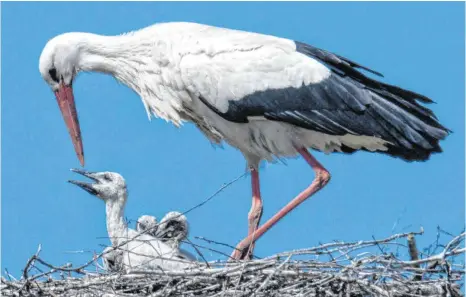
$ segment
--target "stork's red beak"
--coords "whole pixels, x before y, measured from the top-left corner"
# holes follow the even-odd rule
[[[78,158],[82,166],[84,166],[84,155],[79,122],[75,105],[72,87],[61,83],[59,90],[55,92],[55,95],[62,114],[72,140]]]

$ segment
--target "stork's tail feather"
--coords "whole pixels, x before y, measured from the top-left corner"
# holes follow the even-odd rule
[[[383,151],[374,151],[363,148],[357,150],[349,147],[343,144],[340,148],[341,152],[347,154],[352,154],[360,150],[373,153],[375,152],[384,154],[395,158],[399,158],[403,160],[408,162],[423,161],[427,161],[433,153],[439,153],[444,152],[438,144],[434,149],[430,150],[425,150],[421,149],[415,150],[411,150],[389,144],[387,146],[387,150]]]
[[[409,162],[414,161],[427,161],[433,153],[438,153],[442,152],[439,142],[447,137],[452,131],[446,128],[439,123],[432,111],[420,105],[416,102],[410,102],[394,94],[386,92],[382,97],[379,92],[373,92],[373,104],[366,110],[372,121],[378,125],[381,135],[375,135],[389,142],[386,146],[387,150],[378,152],[402,159]],[[341,147],[342,151],[350,153],[353,149],[346,147]]]
[[[447,137],[451,131],[440,124],[438,120],[431,110],[419,104],[414,100],[410,100],[402,97],[396,93],[372,90],[374,93],[373,99],[374,107],[371,111],[371,115],[377,116],[379,122],[389,134],[393,138],[387,146],[388,150],[385,153],[392,156],[401,158],[407,161],[423,161],[428,160],[431,154],[442,152],[439,142]]]
[[[414,150],[406,150],[406,149],[395,146],[389,145],[387,151],[383,152],[384,153],[393,157],[397,157],[409,162],[418,161],[424,161],[428,160],[433,153],[441,153],[442,151],[441,147],[437,144],[433,149],[429,150],[420,149]]]

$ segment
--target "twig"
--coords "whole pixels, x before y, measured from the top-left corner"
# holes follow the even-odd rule
[[[269,283],[271,279],[276,273],[272,273],[274,274],[270,274],[260,286],[255,292],[254,295],[258,293]],[[275,272],[276,272],[280,271],[285,264],[291,259],[292,255],[289,255],[287,259],[281,264],[276,268]]]
[[[388,238],[354,242],[334,242],[303,250],[294,256],[294,251],[283,253],[259,260],[236,262],[221,261],[201,262],[194,268],[174,271],[166,270],[147,271],[140,268],[130,269],[125,273],[93,273],[93,260],[89,260],[89,265],[74,267],[70,264],[59,266],[51,264],[40,257],[38,252],[27,262],[21,280],[1,277],[0,293],[6,297],[55,296],[175,296],[179,297],[198,296],[236,296],[275,297],[322,296],[331,297],[350,296],[354,297],[375,296],[399,297],[412,296],[462,296],[460,289],[464,282],[464,263],[452,262],[466,252],[464,245],[465,233],[460,234],[448,241],[440,252],[422,259],[416,253],[414,238],[410,233],[394,234]],[[391,247],[398,247],[405,258],[394,256]],[[403,245],[395,241],[401,238],[407,238],[409,244]],[[436,269],[429,269],[432,262],[436,262],[441,265]],[[37,270],[29,268],[37,266],[43,272],[35,274]],[[280,260],[280,255],[287,255],[286,260]],[[422,278],[411,277],[422,274]]]

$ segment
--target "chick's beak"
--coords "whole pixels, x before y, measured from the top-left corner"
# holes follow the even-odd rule
[[[96,183],[88,183],[80,181],[72,180],[68,180],[69,183],[76,185],[88,192],[92,195],[97,196],[99,192],[95,189],[94,185],[99,182],[97,178],[95,177],[94,173],[83,170],[77,169],[71,169],[71,171],[80,174],[93,180]]]

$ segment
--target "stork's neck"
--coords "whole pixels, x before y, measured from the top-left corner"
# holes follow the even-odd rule
[[[171,52],[172,43],[170,38],[165,35],[159,35],[153,30],[150,34],[137,32],[133,34],[114,36],[104,36],[87,33],[76,33],[77,46],[79,47],[79,61],[77,61],[77,67],[79,71],[96,71],[110,74],[118,80],[135,91],[142,99],[148,115],[152,113],[163,119],[171,121],[177,125],[181,123],[179,111],[181,104],[180,97],[174,95],[170,92],[166,92],[165,88],[172,87],[172,82],[179,82],[180,78],[174,76],[179,75],[174,69],[181,57]]]
[[[128,229],[127,225],[124,220],[124,215],[125,199],[119,199],[117,200],[110,200],[106,201],[106,211],[107,231],[111,241],[112,245],[118,245],[122,241],[128,236]]]
[[[77,62],[78,70],[83,71],[90,71],[101,72],[110,74],[133,89],[138,86],[133,85],[134,75],[141,70],[141,65],[145,59],[144,55],[150,58],[151,51],[154,51],[153,43],[147,42],[141,42],[138,38],[133,35],[106,36],[88,33],[74,33],[76,42],[79,49],[79,59]]]

